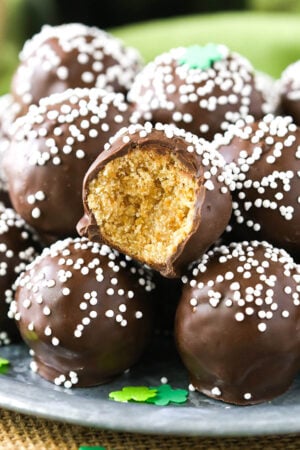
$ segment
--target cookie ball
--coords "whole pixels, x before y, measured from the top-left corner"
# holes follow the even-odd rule
[[[150,123],[138,125],[123,129],[112,138],[105,151],[95,161],[86,174],[83,185],[83,197],[85,214],[76,227],[80,235],[88,235],[90,239],[102,241],[124,253],[160,272],[163,276],[176,277],[188,263],[198,258],[223,233],[231,214],[231,196],[226,184],[229,179],[225,170],[223,157],[206,142],[200,142],[196,136],[170,125],[157,124],[154,129]]]
[[[222,133],[227,129],[228,125],[236,122],[239,118],[250,114],[257,118],[261,118],[266,113],[271,112],[272,107],[264,97],[264,92],[260,90],[261,83],[256,81],[254,70],[249,61],[237,54],[232,52],[223,45],[209,44],[203,47],[197,45],[189,47],[180,47],[158,56],[154,61],[145,66],[137,76],[128,94],[128,98],[135,106],[135,121],[146,119],[153,122],[172,123],[207,139],[211,139],[217,133]]]
[[[77,23],[70,23],[57,26],[44,25],[41,31],[26,42],[20,54],[20,63],[13,77],[11,91],[15,101],[21,105],[23,111],[27,111],[29,104],[37,104],[40,99],[55,93],[59,93],[71,88],[89,88],[96,87],[119,92],[126,93],[141,66],[141,59],[137,50],[124,46],[122,42],[110,34],[96,27],[90,27]]]
[[[267,115],[261,121],[244,124],[240,127],[235,127],[228,133],[226,143],[220,143],[219,150],[231,167],[234,175],[233,209],[236,225],[233,225],[233,229],[240,237],[266,240],[295,254],[300,252],[300,195],[300,129],[292,121],[291,117],[286,117]]]
[[[98,244],[84,239],[77,238],[59,241],[43,251],[17,280],[16,300],[10,308],[24,340],[34,352],[31,368],[49,381],[67,388],[74,386],[89,386],[106,383],[129,368],[139,360],[147,344],[152,331],[153,313],[153,304],[151,300],[153,285],[148,273],[142,269],[138,269],[126,258],[107,246]]]
[[[1,203],[0,208],[0,300],[0,346],[8,344],[20,338],[14,322],[8,316],[9,305],[13,298],[13,293],[12,286],[16,279],[25,268],[27,264],[33,260],[38,253],[39,249],[36,238],[31,230],[20,216],[14,210],[4,207]]]
[[[183,362],[189,373],[191,382],[195,389],[210,397],[227,402],[241,405],[252,404],[270,400],[286,391],[289,387],[299,369],[299,337],[300,273],[299,268],[285,251],[274,247],[266,242],[245,241],[241,243],[232,243],[228,246],[216,247],[201,258],[182,279],[184,284],[183,292],[176,315],[175,334],[178,350]]]
[[[39,106],[32,107],[26,115],[16,121],[14,135],[9,148],[5,154],[3,163],[8,182],[9,193],[14,208],[21,216],[41,234],[59,237],[76,236],[76,225],[83,212],[81,196],[83,178],[85,173],[98,154],[102,152],[106,141],[123,125],[128,125],[130,113],[123,94],[109,93],[99,89],[80,89],[68,90],[61,94],[56,94],[41,100]]]
[[[300,60],[289,65],[283,72],[279,81],[278,80],[278,85],[281,97],[281,114],[291,115],[298,126],[300,125]]]

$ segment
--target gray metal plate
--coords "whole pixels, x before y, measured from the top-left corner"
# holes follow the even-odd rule
[[[130,403],[117,403],[108,399],[108,392],[130,385],[138,385],[152,386],[159,385],[161,377],[166,376],[174,388],[188,388],[188,379],[170,340],[167,339],[153,346],[138,366],[109,384],[93,388],[77,389],[70,390],[54,386],[30,371],[28,349],[22,344],[8,346],[0,349],[0,356],[10,360],[11,366],[8,374],[0,376],[0,407],[45,418],[104,429],[144,433],[195,436],[230,436],[277,434],[300,432],[300,378],[296,379],[289,391],[271,402],[255,406],[239,407],[212,400],[198,393],[190,393],[188,402],[184,405],[161,407],[153,405]]]

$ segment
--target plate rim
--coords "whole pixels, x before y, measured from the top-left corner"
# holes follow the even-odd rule
[[[154,405],[150,405],[130,403],[119,403],[99,398],[99,402],[90,404],[90,399],[76,396],[76,390],[72,390],[72,395],[67,395],[67,390],[62,388],[45,390],[46,394],[44,399],[39,398],[43,387],[27,384],[24,391],[24,383],[18,380],[2,377],[1,382],[0,407],[19,413],[33,416],[45,419],[87,427],[118,432],[128,432],[141,434],[195,437],[232,437],[292,434],[300,431],[300,405],[293,405],[293,414],[290,413],[291,405],[275,405],[271,410],[266,408],[266,403],[254,406],[237,406],[229,405],[230,409],[219,409],[199,407],[173,406],[162,407]],[[264,418],[258,423],[251,420],[257,412],[257,407],[265,411]],[[35,408],[28,406],[28,399],[36,398]],[[238,414],[233,414],[235,420],[228,420],[228,415],[238,410]],[[119,421],[117,425],[113,415],[118,412]],[[66,409],[63,405],[66,395],[68,400]],[[221,427],[219,429],[219,421],[226,418]],[[82,410],[86,410],[85,420],[82,417]],[[46,399],[48,409],[46,412],[44,403]],[[66,413],[72,409],[72,416]],[[174,425],[174,416],[176,420],[176,429]],[[58,397],[62,402],[57,402]],[[121,417],[120,411],[124,411]],[[282,417],[286,418],[282,423]]]

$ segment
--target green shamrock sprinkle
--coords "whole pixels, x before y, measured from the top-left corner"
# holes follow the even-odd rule
[[[149,399],[156,396],[157,391],[156,388],[150,388],[143,386],[128,386],[119,391],[114,391],[109,394],[109,398],[119,402],[126,402],[130,401],[141,402],[145,402]]]
[[[202,70],[208,69],[212,66],[214,62],[222,60],[223,56],[220,51],[218,46],[214,44],[210,43],[204,46],[194,45],[187,48],[185,53],[179,61],[179,65],[187,64],[190,69],[204,69]]]
[[[187,402],[188,391],[183,389],[174,389],[168,384],[164,384],[157,387],[153,387],[157,392],[156,396],[148,399],[147,398],[146,402],[161,406],[165,406],[171,403],[175,403],[179,404]]]
[[[78,450],[106,450],[105,447],[99,446],[80,446]]]
[[[5,374],[7,373],[9,369],[10,361],[6,359],[0,357],[0,374]]]
[[[0,357],[0,368],[5,367],[9,365],[10,365],[10,361],[6,359]]]

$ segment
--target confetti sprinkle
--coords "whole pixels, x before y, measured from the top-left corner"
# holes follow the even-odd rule
[[[99,446],[80,446],[78,450],[106,450],[105,447]]]
[[[10,361],[4,358],[1,358],[0,356],[0,374],[6,374],[8,372],[10,364]]]
[[[160,406],[165,406],[170,403],[174,403],[181,404],[187,402],[188,391],[183,389],[174,389],[168,384],[163,384],[156,387],[151,387],[149,388],[144,386],[136,387],[128,386],[119,391],[114,391],[109,394],[109,398],[121,402],[127,402],[129,401],[154,404]]]
[[[145,402],[151,398],[156,396],[157,392],[157,388],[150,388],[143,386],[128,386],[119,391],[114,391],[109,394],[109,398],[119,402],[126,402],[130,401],[141,402]]]
[[[0,368],[7,367],[9,364],[10,366],[10,361],[4,358],[1,358],[0,356]]]
[[[185,53],[183,57],[179,61],[179,65],[187,64],[190,69],[209,69],[214,63],[223,59],[223,56],[219,49],[217,45],[211,43],[202,47],[198,45],[194,45],[187,48]]]
[[[157,387],[150,388],[156,390],[157,392],[156,396],[149,399],[145,402],[154,404],[160,406],[165,406],[170,403],[174,403],[181,404],[187,402],[188,391],[183,389],[174,389],[168,384],[164,384]]]

